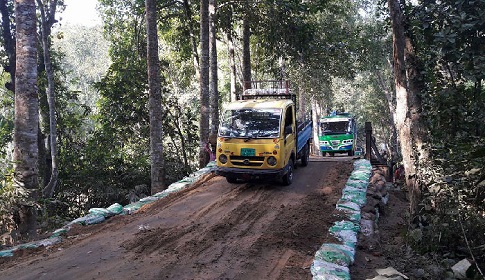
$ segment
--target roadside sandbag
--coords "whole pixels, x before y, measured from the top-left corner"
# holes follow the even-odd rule
[[[112,216],[120,214],[122,212],[123,208],[120,204],[116,203],[106,208],[92,208],[88,210],[89,213],[96,216],[103,216],[106,218],[112,217]]]
[[[367,200],[366,195],[366,190],[363,190],[350,187],[346,187],[345,189],[344,187],[343,194],[341,200],[344,200],[356,203],[360,207],[364,206]]]
[[[341,221],[335,223],[334,226],[330,227],[329,232],[339,240],[343,242],[343,244],[355,248],[357,241],[357,235],[360,229],[360,225],[359,224],[355,224],[349,221]],[[352,253],[355,254],[355,252]]]
[[[66,233],[70,230],[70,226],[66,226],[66,227],[61,228],[54,231],[50,237],[52,238],[55,237],[60,237],[61,235],[68,234]]]
[[[138,210],[144,205],[149,203],[151,202],[145,201],[146,202],[140,201],[139,201],[127,205],[123,207],[123,214],[132,214]]]
[[[0,251],[0,257],[13,257],[15,251],[23,249],[31,249],[38,248],[42,246],[46,247],[60,242],[63,240],[59,237],[50,237],[45,239],[31,242],[18,245],[7,250]]]
[[[360,206],[356,203],[351,201],[340,199],[337,203],[336,205],[336,209],[339,210],[345,211],[360,212]]]
[[[13,257],[14,253],[14,249],[10,249],[6,250],[0,251],[0,257]]]
[[[311,272],[313,276],[313,280],[351,280],[349,268],[347,267],[324,261],[314,260],[311,267]]]
[[[348,186],[360,189],[367,189],[369,182],[368,184],[368,180],[357,180],[351,179],[349,178],[346,183],[346,187]]]
[[[336,209],[345,213],[345,216],[351,221],[355,223],[359,222],[361,218],[361,213],[359,205],[353,202],[349,201],[339,200],[339,201],[336,206]]]
[[[144,202],[149,203],[153,202],[161,198],[154,196],[148,196],[146,197],[145,197],[139,200],[140,202]]]
[[[115,215],[117,215],[121,214],[123,210],[123,206],[122,205],[118,203],[115,203],[113,204],[106,209],[108,210]]]
[[[315,255],[315,260],[324,261],[335,264],[343,266],[348,266],[354,262],[355,249],[349,246],[340,244],[335,244],[329,243],[327,244],[323,244],[320,248]]]
[[[103,216],[102,215],[88,214],[88,215],[78,218],[70,222],[68,225],[77,224],[85,225],[96,224],[103,222],[106,218]]]

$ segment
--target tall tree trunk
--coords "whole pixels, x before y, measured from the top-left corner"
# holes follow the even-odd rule
[[[21,236],[26,238],[36,236],[37,222],[37,217],[35,205],[38,199],[38,148],[37,144],[39,117],[38,110],[37,69],[37,56],[36,9],[35,0],[15,0],[16,32],[16,44],[15,99],[14,142],[14,152],[13,156],[14,164],[14,183],[17,188],[28,190],[28,197],[26,202],[19,206],[19,220],[18,225]]]
[[[48,83],[47,90],[49,110],[49,138],[51,161],[51,172],[49,182],[43,190],[43,197],[50,198],[53,196],[57,184],[58,176],[58,166],[57,143],[57,124],[55,110],[55,97],[54,72],[51,61],[50,48],[50,44],[49,40],[52,26],[55,21],[55,13],[57,4],[57,0],[51,1],[50,2],[48,7],[44,6],[42,0],[37,0],[37,3],[41,12],[41,38],[43,49],[44,64]]]
[[[11,81],[6,83],[5,87],[15,93],[15,70],[16,68],[15,63],[16,59],[15,52],[15,39],[12,34],[11,25],[10,26],[11,19],[9,11],[7,4],[7,1],[3,0],[0,3],[0,11],[2,18],[2,30],[3,42],[4,42],[3,46],[7,54],[8,59],[8,63],[5,68],[6,71],[10,73]]]
[[[217,135],[217,131],[219,124],[219,103],[218,80],[218,69],[217,46],[216,47],[217,39],[217,30],[216,26],[217,18],[217,0],[209,0],[209,26],[210,42],[209,46],[210,58],[210,84],[209,88],[210,96],[210,117],[211,121],[209,137],[209,141],[212,149],[215,150],[216,141]]]
[[[150,148],[151,170],[151,193],[154,194],[165,189],[165,182],[163,148],[163,134],[162,117],[160,65],[158,54],[157,16],[156,9],[156,0],[145,0],[146,9],[147,41],[148,82],[149,88],[149,108],[150,130]]]
[[[421,95],[425,90],[425,86],[421,79],[420,72],[421,67],[410,38],[406,36],[406,47],[405,52],[406,62],[406,66],[409,88],[408,95],[411,123],[412,123],[411,130],[417,155],[418,163],[429,160],[429,149],[427,146],[429,145],[428,128],[422,117],[422,102]]]
[[[416,167],[413,158],[413,147],[411,129],[411,120],[409,114],[409,106],[407,80],[406,74],[405,55],[406,42],[405,37],[403,21],[403,14],[398,0],[388,0],[388,4],[390,12],[393,37],[393,52],[394,72],[396,91],[396,124],[399,135],[401,150],[406,177],[406,185],[410,192],[410,210],[412,215],[414,215],[419,201],[419,191],[415,189]]]
[[[419,205],[422,198],[422,186],[420,178],[422,176],[420,171],[429,161],[429,135],[427,126],[424,119],[422,117],[422,102],[420,94],[425,91],[425,87],[420,76],[420,63],[415,53],[415,51],[410,38],[406,36],[406,46],[405,50],[406,66],[409,88],[408,92],[409,112],[410,120],[411,124],[410,128],[413,141],[413,145],[415,148],[414,158],[415,162],[415,177],[411,194],[413,198],[411,205],[413,213],[417,213],[421,210]]]
[[[229,30],[226,35],[227,36],[228,56],[230,67],[230,101],[235,101],[237,98],[237,80],[236,65],[235,50],[234,43],[231,31]]]
[[[200,79],[199,66],[200,68],[199,61],[199,56],[197,48],[197,42],[196,37],[193,26],[192,25],[193,20],[192,18],[192,14],[188,0],[183,0],[183,4],[185,15],[187,19],[187,23],[191,40],[190,39],[192,46],[193,60],[194,68],[196,72],[196,76]]]
[[[209,112],[210,114],[209,105],[209,0],[200,0],[200,13],[201,17],[200,22],[200,43],[201,47],[200,68],[200,101],[201,111],[199,127],[200,136],[199,149],[199,166],[202,168],[206,166],[209,161],[209,155],[206,150],[206,146],[209,139]]]
[[[250,40],[250,34],[251,36],[249,18],[248,13],[249,15],[249,9],[244,16],[243,19],[243,52],[242,56],[243,56],[242,60],[243,66],[243,82],[251,81],[252,77],[251,78],[251,73]],[[244,84],[244,88],[249,88],[251,87],[251,83],[247,83],[249,84]],[[249,7],[249,3],[248,2],[247,7]]]

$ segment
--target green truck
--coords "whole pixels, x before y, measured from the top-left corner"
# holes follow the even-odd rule
[[[320,149],[322,156],[326,156],[326,154],[333,156],[337,153],[346,153],[350,156],[354,155],[356,147],[357,131],[355,118],[348,113],[333,112],[332,114],[320,118],[319,121],[318,132]]]

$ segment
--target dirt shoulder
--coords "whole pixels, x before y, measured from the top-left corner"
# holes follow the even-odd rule
[[[289,187],[274,183],[262,184],[228,184],[224,178],[216,176],[199,185],[194,186],[145,206],[131,216],[116,216],[99,225],[74,227],[67,234],[64,241],[54,246],[15,253],[14,257],[0,260],[1,279],[311,279],[310,267],[315,253],[322,243],[336,242],[327,231],[337,219],[335,205],[353,168],[351,159],[341,159],[333,162],[315,161],[295,171],[295,181]]]
[[[451,260],[443,256],[432,254],[421,255],[415,252],[406,242],[406,235],[408,231],[409,203],[406,192],[399,188],[387,186],[387,191],[388,195],[386,204],[380,203],[378,206],[378,211],[374,212],[377,216],[375,227],[371,235],[365,236],[361,233],[359,236],[359,240],[354,263],[350,268],[352,279],[360,280],[367,279],[413,279],[439,280],[446,279],[458,279],[453,276],[451,268],[458,260]],[[367,213],[372,212],[371,208],[375,206],[375,200],[369,199],[367,205],[362,209],[364,217]],[[383,276],[376,271],[388,269],[388,276]]]

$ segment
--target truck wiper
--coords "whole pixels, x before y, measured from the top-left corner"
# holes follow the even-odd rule
[[[277,137],[278,135],[278,133],[270,132],[266,133],[263,133],[258,135],[258,137],[268,137],[272,136],[273,137]]]

